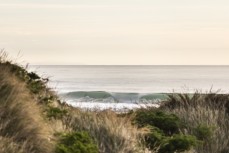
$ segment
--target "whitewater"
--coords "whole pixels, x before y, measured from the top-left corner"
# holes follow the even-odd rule
[[[125,110],[148,106],[149,105],[157,107],[161,101],[165,100],[168,98],[167,94],[176,93],[194,93],[196,90],[204,92],[221,90],[218,92],[228,93],[229,89],[229,66],[100,66],[78,65],[70,65],[66,66],[62,65],[44,65],[42,66],[30,66],[28,70],[37,72],[40,75],[44,77],[48,77],[50,81],[48,85],[55,90],[64,101],[75,107],[79,107],[87,109],[102,109]]]

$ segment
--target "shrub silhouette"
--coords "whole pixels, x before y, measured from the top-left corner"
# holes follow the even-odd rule
[[[32,72],[28,73],[29,78],[32,80],[42,79],[40,78],[42,77],[39,77],[36,73]]]

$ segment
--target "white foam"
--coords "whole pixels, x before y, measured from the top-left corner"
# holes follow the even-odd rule
[[[72,102],[68,104],[73,105],[71,106],[84,109],[95,110],[106,110],[110,109],[116,111],[126,111],[140,108],[153,107],[159,107],[159,105],[157,104],[143,104],[127,103],[108,103],[92,102],[76,102],[72,103]]]

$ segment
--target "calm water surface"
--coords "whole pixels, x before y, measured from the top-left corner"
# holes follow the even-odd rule
[[[212,88],[215,90],[220,89],[223,91],[228,92],[229,90],[229,66],[32,66],[31,69],[36,71],[43,76],[51,78],[50,86],[54,88],[61,93],[65,92],[82,91],[98,91],[117,92],[121,92],[148,93],[166,93],[176,91],[183,91],[187,92],[188,90],[191,92],[195,89],[200,89],[204,91],[209,90]]]

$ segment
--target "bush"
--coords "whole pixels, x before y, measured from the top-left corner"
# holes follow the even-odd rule
[[[162,144],[166,137],[164,135],[163,131],[161,131],[161,130],[157,128],[152,126],[148,126],[148,127],[150,130],[150,132],[146,134],[145,133],[144,140],[146,144],[147,148],[152,149],[154,149],[156,145],[157,146],[160,146]]]
[[[175,136],[170,138],[163,144],[162,144],[159,150],[159,153],[167,153],[182,152],[188,150],[189,150],[194,146],[196,146],[198,142],[196,138],[196,137],[189,135],[173,135]]]
[[[47,114],[48,118],[60,119],[67,114],[67,110],[58,108],[59,107],[53,107],[49,106],[49,108],[47,110]]]
[[[163,132],[159,129],[155,127],[149,127],[150,129],[150,133],[146,134],[144,138],[147,148],[150,148],[148,149],[152,150],[156,148],[159,148],[159,153],[169,153],[180,152],[185,151],[191,149],[192,146],[196,146],[198,142],[195,136],[179,134],[176,134],[171,137],[169,136],[165,136]]]
[[[61,136],[60,142],[57,145],[56,149],[56,153],[99,153],[98,148],[88,134],[89,133],[83,132],[75,132],[67,134]]]
[[[153,111],[141,110],[136,112],[136,116],[134,120],[136,121],[134,121],[139,127],[143,127],[148,125],[157,127],[158,128],[162,130],[167,135],[171,135],[177,133],[179,133],[179,129],[181,126],[181,122],[179,118],[176,115],[172,114],[167,114],[161,111]]]
[[[211,138],[213,134],[213,128],[205,125],[200,125],[194,129],[194,133],[196,137],[200,140],[207,140]]]
[[[146,145],[146,147],[150,149],[150,150],[154,150],[156,148],[160,149],[157,151],[160,153],[170,153],[186,151],[191,149],[191,147],[196,146],[200,141],[197,140],[195,136],[181,134],[179,129],[185,128],[184,127],[180,119],[174,114],[168,114],[165,112],[160,111],[162,110],[152,109],[142,109],[137,111],[134,119],[134,123],[138,125],[138,127],[146,127],[149,129],[149,133],[146,133],[144,137],[144,141]]]
[[[29,88],[32,92],[36,94],[40,92],[44,89],[45,89],[45,86],[41,80],[35,80],[37,81],[32,81],[28,83]]]

